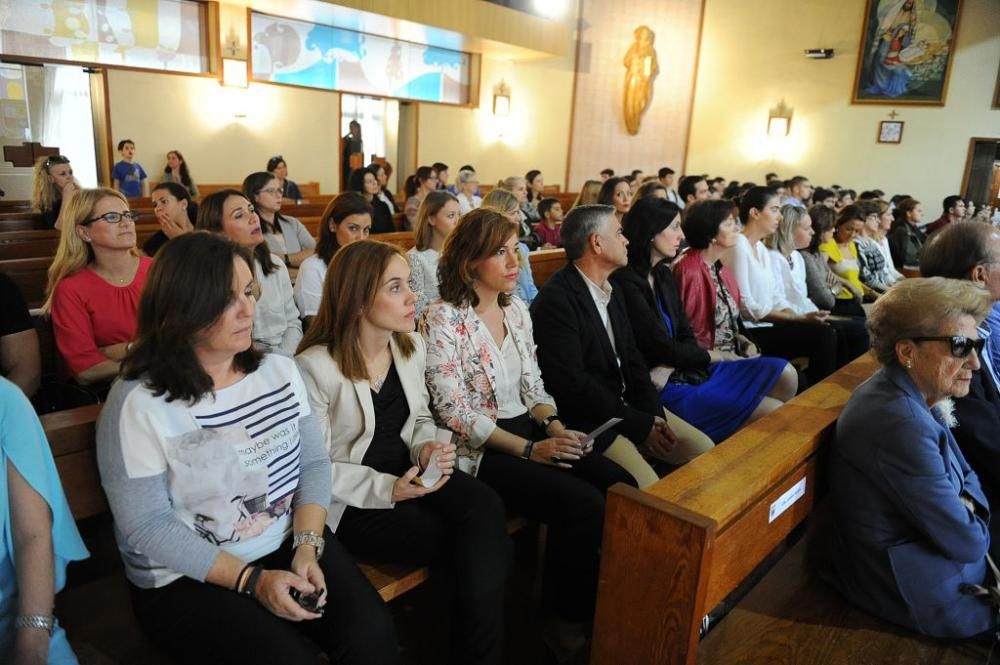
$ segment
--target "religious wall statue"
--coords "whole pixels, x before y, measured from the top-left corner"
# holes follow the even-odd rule
[[[624,65],[627,69],[624,94],[624,117],[628,133],[633,135],[638,134],[641,116],[648,106],[651,98],[653,78],[657,75],[658,69],[655,50],[653,46],[654,34],[648,26],[640,26],[634,30],[635,41],[630,47],[624,58]]]

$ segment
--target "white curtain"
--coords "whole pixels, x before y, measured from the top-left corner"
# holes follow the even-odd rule
[[[349,125],[352,120],[357,120],[362,128],[362,137],[364,144],[364,163],[369,164],[372,155],[386,156],[385,127],[385,100],[374,98],[343,94],[341,98],[341,136],[346,136],[349,131]]]
[[[40,127],[36,128],[34,139],[46,146],[57,146],[62,154],[70,159],[75,176],[84,187],[95,187],[98,183],[89,75],[80,66],[45,66],[45,90]]]

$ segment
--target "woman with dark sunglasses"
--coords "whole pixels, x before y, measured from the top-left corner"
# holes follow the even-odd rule
[[[996,630],[998,611],[975,595],[997,583],[990,571],[989,507],[978,478],[967,462],[951,431],[957,424],[951,399],[967,396],[974,371],[980,369],[978,326],[993,306],[990,292],[968,281],[933,277],[902,280],[876,301],[868,317],[873,353],[883,368],[853,393],[838,421],[829,464],[829,481],[835,514],[829,556],[837,586],[850,600],[884,619],[931,637],[968,638]]]
[[[117,375],[120,363],[135,332],[137,305],[152,259],[140,255],[136,245],[135,221],[138,216],[131,212],[125,197],[114,189],[81,189],[64,209],[59,245],[48,273],[47,295],[42,311],[51,315],[56,344],[68,371],[79,383],[88,384],[107,381]]]

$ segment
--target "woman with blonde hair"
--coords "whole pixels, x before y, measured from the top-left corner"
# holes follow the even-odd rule
[[[586,205],[597,204],[602,186],[602,182],[598,180],[586,180],[572,206],[575,207],[582,205]]]
[[[128,203],[122,194],[112,189],[81,189],[65,207],[58,249],[48,272],[47,296],[42,308],[43,312],[51,314],[56,345],[69,372],[78,382],[85,384],[108,380],[116,376],[135,332],[138,302],[152,259],[141,256],[136,246],[135,220],[139,217],[130,211]]]
[[[876,301],[868,317],[873,353],[881,368],[852,394],[837,421],[828,467],[829,497],[835,511],[828,557],[836,586],[849,600],[881,618],[920,633],[937,638],[967,638],[994,632],[997,625],[997,609],[983,600],[997,583],[991,570],[990,509],[978,478],[967,462],[951,430],[956,424],[951,401],[968,395],[973,375],[981,367],[979,354],[985,344],[977,329],[993,306],[990,292],[968,281],[933,277],[902,280]]]
[[[534,282],[528,257],[530,251],[528,245],[520,239],[520,233],[523,229],[523,215],[517,198],[511,191],[504,189],[493,189],[483,200],[481,209],[492,210],[518,225],[519,233],[518,250],[519,248],[518,260],[519,268],[516,288],[514,293],[529,306],[538,292],[537,287]]]
[[[425,344],[414,330],[415,295],[407,286],[410,271],[401,249],[386,243],[363,239],[342,249],[331,261],[319,313],[300,345],[297,360],[332,466],[333,485],[327,523],[352,554],[365,560],[414,566],[439,565],[448,570],[455,601],[452,628],[454,651],[451,663],[500,663],[503,643],[504,587],[510,554],[503,505],[496,493],[467,473],[455,469],[457,451],[448,431],[439,441],[425,381]],[[424,203],[440,192],[430,192]]]
[[[446,238],[459,220],[460,212],[459,200],[446,190],[439,190],[428,194],[421,204],[418,212],[415,233],[415,245],[407,254],[410,266],[409,286],[416,296],[415,310],[418,317],[426,306],[439,297],[437,269],[438,259]]]
[[[462,169],[458,174],[456,181],[456,194],[460,207],[460,214],[465,214],[475,209],[479,208],[482,203],[482,198],[476,194],[479,184],[476,172],[466,169]]]
[[[34,179],[32,199],[32,210],[41,214],[44,228],[61,228],[62,223],[61,210],[81,188],[80,184],[73,176],[73,172],[68,158],[61,155],[54,155],[39,158],[34,165]]]
[[[513,194],[517,201],[522,217],[520,224],[521,229],[520,236],[522,240],[526,237],[530,235],[530,228],[540,220],[537,210],[529,198],[528,193],[528,181],[525,177],[519,176],[510,176],[499,181],[497,185],[497,188],[506,190]]]

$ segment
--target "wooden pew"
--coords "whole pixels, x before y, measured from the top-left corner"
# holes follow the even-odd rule
[[[391,243],[397,245],[406,252],[413,247],[415,243],[415,239],[414,232],[410,231],[399,231],[387,233],[374,234],[370,236],[371,239]]]
[[[52,260],[50,256],[18,259],[0,260],[0,273],[5,273],[15,282],[24,298],[29,309],[40,307],[44,301],[45,289],[47,285],[47,273]]]
[[[0,260],[42,257],[54,257],[59,243],[60,231],[52,229],[48,230],[12,231],[0,231]],[[144,243],[160,229],[159,224],[136,224],[137,246],[141,248]]]
[[[566,257],[564,249],[559,248],[557,249],[539,250],[529,253],[529,260],[535,285],[539,288],[556,272],[566,264]]]
[[[769,584],[783,585],[826,605],[805,607],[799,616],[783,617],[784,643],[799,645],[782,651],[762,642],[755,626],[781,612],[771,605],[775,588],[767,585],[749,596],[736,627],[709,636],[699,650],[701,619],[747,579],[810,513],[817,498],[817,485],[821,483],[820,455],[851,392],[878,369],[875,361],[866,354],[766,417],[741,429],[726,441],[644,491],[616,486],[608,494],[592,658],[592,665],[662,665],[706,663],[814,663],[889,662],[875,658],[843,659],[842,653],[862,653],[872,636],[839,622],[813,624],[817,617],[853,616],[855,623],[877,634],[887,653],[915,653],[913,645],[927,641],[886,625],[847,605],[793,558],[783,560],[765,579]],[[817,650],[803,642],[817,637],[821,633],[829,659],[800,656]],[[897,662],[916,663],[944,662],[922,658]],[[722,631],[733,617],[723,618],[717,630]],[[798,569],[799,578],[786,577]]]

